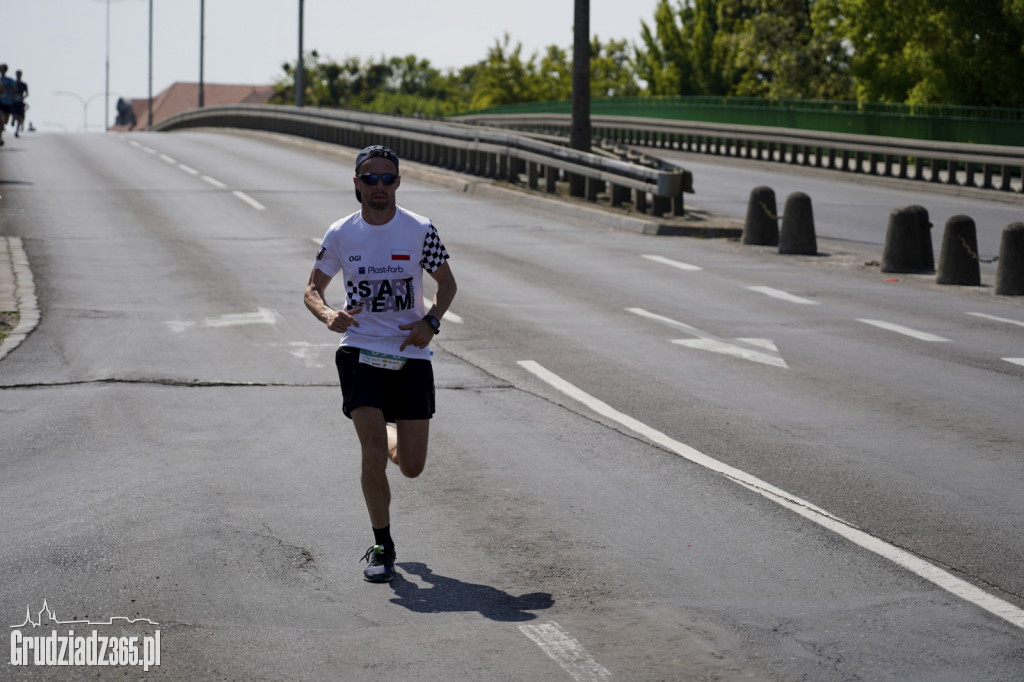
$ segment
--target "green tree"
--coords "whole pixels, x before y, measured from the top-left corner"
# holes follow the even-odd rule
[[[591,93],[593,97],[617,97],[636,96],[641,93],[641,86],[637,79],[635,66],[633,60],[633,51],[627,40],[612,40],[603,44],[596,36],[591,42]],[[566,76],[570,85],[570,93],[562,99],[571,98],[571,69]]]
[[[721,7],[722,13],[731,19],[732,37],[736,47],[734,69],[740,75],[732,94],[773,98],[850,99],[854,95],[853,80],[849,72],[849,55],[837,25],[837,0],[725,0]]]
[[[862,101],[884,101],[917,104],[938,103],[983,106],[1024,106],[1020,74],[1024,65],[1024,4],[1019,0],[973,0],[969,3],[958,0],[839,0],[844,32],[852,50],[851,71],[857,82],[857,98]]]

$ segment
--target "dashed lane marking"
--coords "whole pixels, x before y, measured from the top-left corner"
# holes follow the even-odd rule
[[[266,207],[256,200],[247,194],[239,190],[233,191],[233,195],[257,210],[266,210]]]
[[[216,179],[206,175],[201,175],[201,179],[219,189],[226,189],[227,185]]]
[[[686,271],[700,271],[704,268],[687,263],[678,261],[659,255],[642,255],[641,257],[649,260],[655,262],[677,268]]]
[[[905,335],[922,341],[931,342],[949,342],[949,339],[926,332],[924,332],[900,325],[880,320],[858,318],[858,321],[867,324],[883,329]]]
[[[765,286],[748,286],[747,289],[755,292],[764,294],[777,299],[797,304],[812,305],[818,305],[819,302],[791,294],[782,290],[777,289]]]
[[[1000,317],[983,313],[969,312],[966,314],[990,320],[1024,327],[1024,321],[1020,321],[1012,319]]]

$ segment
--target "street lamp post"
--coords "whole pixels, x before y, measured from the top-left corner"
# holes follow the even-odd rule
[[[112,0],[96,0],[106,3],[106,48],[105,71],[105,89],[107,96],[104,113],[104,130],[109,130],[109,111],[110,77],[110,4]]]
[[[148,27],[149,38],[148,43],[148,115],[147,128],[151,128],[153,124],[153,93],[152,89],[153,81],[153,0],[149,0]]]
[[[198,108],[204,108],[204,61],[205,23],[205,0],[200,0],[200,15],[199,56],[199,73],[198,96]]]
[[[304,107],[305,73],[303,51],[303,35],[304,13],[304,0],[299,0],[298,33],[298,58],[295,77],[295,103],[297,107]]]
[[[88,115],[87,117],[88,106],[96,97],[107,96],[107,101],[109,104],[109,94],[112,93],[104,92],[96,93],[87,98],[84,98],[76,92],[68,91],[55,91],[54,95],[70,96],[79,100],[83,107],[83,132],[87,132],[88,128]]]

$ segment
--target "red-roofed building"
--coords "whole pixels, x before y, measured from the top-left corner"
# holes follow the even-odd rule
[[[244,85],[203,83],[204,106],[228,105],[245,103],[258,104],[267,104],[275,91],[272,85]],[[152,112],[152,124],[157,123],[175,114],[193,109],[198,108],[199,84],[194,82],[176,82],[153,97]],[[133,130],[145,130],[149,124],[149,100],[145,98],[131,100],[136,122]],[[110,130],[130,130],[129,126],[112,126]]]

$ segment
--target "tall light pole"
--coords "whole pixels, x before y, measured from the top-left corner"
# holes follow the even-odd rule
[[[589,152],[591,148],[592,128],[590,114],[590,55],[589,18],[589,0],[575,0],[574,23],[574,38],[572,90],[572,125],[570,133],[570,149]],[[570,178],[570,195],[575,196],[583,196],[585,192],[585,178],[574,174]]]
[[[109,106],[110,84],[110,5],[112,0],[98,0],[106,3],[106,48],[105,71],[105,87],[106,97],[104,113],[104,129],[106,132],[109,128]]]
[[[152,91],[153,78],[153,0],[149,0],[148,29],[149,36],[148,47],[148,114],[147,129],[153,126],[153,89]]]
[[[303,51],[304,2],[304,0],[299,0],[298,3],[299,14],[298,19],[298,56],[295,80],[295,105],[298,107],[304,107],[305,73]]]
[[[205,0],[200,0],[200,11],[199,64],[198,104],[199,109],[204,107],[204,51],[205,33],[204,29],[205,7]]]

